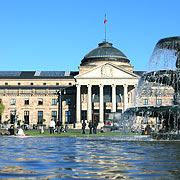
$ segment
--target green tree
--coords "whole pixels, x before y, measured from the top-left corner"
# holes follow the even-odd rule
[[[0,114],[1,116],[3,112],[5,107],[4,106],[2,102],[0,102]]]
[[[46,120],[42,118],[39,119],[37,124],[39,125],[43,125],[43,124]]]

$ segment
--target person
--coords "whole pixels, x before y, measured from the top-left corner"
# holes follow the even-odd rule
[[[149,124],[148,124],[145,129],[145,135],[150,135],[151,133],[151,129]]]
[[[85,134],[85,130],[86,126],[85,120],[83,120],[82,127],[82,134]]]
[[[23,129],[20,127],[17,133],[18,136],[25,136]]]
[[[103,127],[102,126],[100,132],[103,133],[104,133]]]
[[[67,123],[65,126],[65,130],[63,131],[67,132],[68,128],[68,127]]]
[[[8,128],[6,128],[6,132],[1,132],[1,135],[10,135],[9,130],[8,132]]]
[[[61,132],[61,123],[59,119],[56,124],[57,129],[57,133],[60,134]]]
[[[12,124],[8,130],[10,134],[11,135],[15,135],[14,130],[14,126]]]
[[[49,125],[50,133],[50,134],[54,133],[55,127],[55,122],[52,118]]]
[[[93,125],[93,133],[96,134],[97,132],[97,125],[98,125],[96,120],[94,120]]]
[[[60,130],[61,132],[65,132],[64,126],[62,125]]]
[[[88,126],[90,130],[89,134],[92,134],[92,130],[93,126],[92,121],[90,121]]]
[[[44,127],[42,126],[40,126],[40,134],[44,134]]]

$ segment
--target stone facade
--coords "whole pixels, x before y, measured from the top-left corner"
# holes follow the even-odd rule
[[[48,126],[51,119],[57,120],[59,117],[61,120],[63,125],[68,124],[69,128],[74,128],[81,129],[83,120],[87,123],[91,121],[98,121],[98,128],[101,128],[105,124],[109,117],[110,113],[123,113],[128,107],[132,107],[134,104],[135,91],[140,77],[139,72],[135,72],[126,56],[120,51],[112,47],[112,44],[105,42],[85,56],[79,68],[79,72],[68,72],[60,71],[56,72],[34,71],[7,72],[0,71],[0,98],[5,107],[4,111],[1,117],[1,123],[8,121],[12,123],[19,120],[23,124],[29,124],[30,126],[37,125],[39,119],[45,119],[44,125]],[[154,98],[144,94],[140,102],[142,106],[145,101],[144,99],[148,99],[148,103],[154,103]],[[173,96],[169,94],[169,99],[161,98],[169,104]],[[58,96],[57,91],[61,92],[61,96]]]
[[[38,121],[41,117],[46,120],[44,124],[48,126],[49,123],[52,118],[57,119],[58,113],[57,90],[62,89],[62,90],[66,89],[66,94],[62,94],[62,121],[64,125],[69,117],[70,121],[74,121],[75,107],[75,96],[74,98],[75,90],[72,85],[75,84],[74,79],[59,81],[51,79],[40,80],[28,79],[26,81],[19,79],[0,79],[1,86],[0,93],[0,97],[5,107],[4,111],[1,117],[1,122],[8,121],[13,122],[16,114],[17,121],[20,120],[23,125],[25,122],[31,125],[36,125]],[[5,85],[6,82],[9,85]],[[43,83],[47,83],[44,86]]]

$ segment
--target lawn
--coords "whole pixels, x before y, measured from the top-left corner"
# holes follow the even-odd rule
[[[111,132],[105,132],[101,133],[100,131],[97,131],[97,134],[89,134],[89,130],[86,130],[86,134],[82,134],[82,131],[80,130],[70,130],[67,132],[62,132],[59,134],[58,135],[56,131],[54,134],[50,134],[49,130],[47,128],[42,135],[40,132],[40,130],[28,130],[24,131],[24,133],[30,136],[88,136],[86,135],[91,136],[104,136],[111,135],[109,136],[116,135],[123,135],[125,134],[123,133],[118,132],[116,131],[117,132],[113,131],[115,132],[109,131]],[[140,135],[142,133],[126,133],[125,135]],[[4,130],[0,130],[0,132],[6,133],[5,132],[7,131],[3,129]],[[16,130],[15,131],[16,133]]]
[[[82,131],[78,130],[71,130],[67,132],[61,132],[61,134],[57,134],[57,132],[53,133],[55,134],[50,134],[49,130],[44,130],[46,131],[42,134],[41,135],[40,130],[28,130],[23,132],[31,136],[39,136],[37,135],[42,136],[46,135],[55,136],[75,136],[73,135],[78,136],[84,136],[89,135],[93,136],[98,135],[120,135],[120,132],[108,132],[100,133],[102,132],[97,132],[97,134],[89,134],[88,130],[86,133],[87,134],[82,134]]]
[[[96,136],[96,135],[100,136],[101,134],[101,136],[112,135],[110,136],[115,135],[120,135],[125,133],[115,132],[104,132],[102,133],[98,131],[97,134],[89,134],[89,132],[87,129],[86,134],[82,134],[82,131],[80,130],[70,130],[67,132],[62,132],[59,134],[58,135],[56,131],[54,134],[50,134],[49,130],[44,130],[46,131],[42,134],[41,135],[40,130],[28,130],[23,132],[27,134],[30,136],[48,136],[46,135],[51,136],[88,136],[86,135],[91,136]],[[127,133],[124,135],[141,135],[141,133]]]

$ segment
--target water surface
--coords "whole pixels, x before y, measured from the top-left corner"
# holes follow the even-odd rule
[[[0,154],[0,179],[7,179],[68,179],[128,179],[180,179],[180,142],[176,141],[172,142],[168,141],[153,141],[147,138],[134,138],[126,136],[122,137],[118,136],[111,136],[99,137],[101,136],[61,137],[56,137],[0,137],[0,144],[1,149]]]

